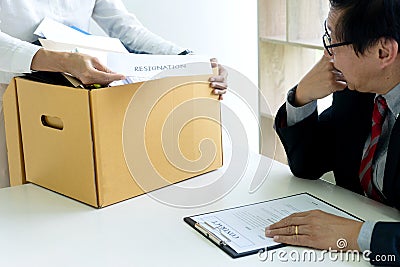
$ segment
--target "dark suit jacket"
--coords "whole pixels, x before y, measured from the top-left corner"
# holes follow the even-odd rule
[[[306,119],[290,127],[286,127],[286,108],[284,104],[279,110],[275,122],[275,127],[287,154],[289,166],[295,176],[307,179],[319,179],[325,172],[333,171],[337,185],[358,193],[363,193],[358,175],[364,146],[371,129],[371,121],[375,94],[361,93],[347,89],[343,91],[334,93],[332,106],[318,116],[316,111]],[[393,223],[379,222],[375,225],[372,237],[371,248],[371,262],[377,265],[400,265],[400,222]],[[387,199],[386,204],[393,206],[400,210],[400,120],[397,120],[391,133],[384,175],[383,192]],[[391,254],[396,256],[396,264],[392,262],[374,262],[375,256]]]

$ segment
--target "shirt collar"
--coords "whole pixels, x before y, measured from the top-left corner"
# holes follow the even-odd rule
[[[400,84],[399,84],[396,86],[386,94],[382,95],[385,99],[389,109],[395,116],[397,119],[397,117],[400,113]]]

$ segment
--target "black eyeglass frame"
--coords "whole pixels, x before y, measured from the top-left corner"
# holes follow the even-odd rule
[[[333,52],[330,51],[331,48],[343,46],[352,44],[352,42],[348,41],[332,44],[331,43],[331,36],[329,35],[326,23],[326,19],[324,22],[324,28],[325,32],[323,36],[322,37],[323,44],[325,49],[331,57],[332,55],[333,57]],[[329,43],[329,45],[328,45],[325,40],[327,39]]]

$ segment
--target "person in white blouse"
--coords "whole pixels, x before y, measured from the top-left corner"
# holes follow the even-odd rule
[[[91,18],[111,37],[119,38],[128,49],[153,54],[181,54],[185,49],[167,41],[146,29],[137,19],[134,15],[128,12],[121,0],[56,0],[52,1],[44,0],[12,0],[0,2],[0,96],[2,96],[7,85],[12,78],[23,73],[29,73],[34,70],[41,71],[67,72],[78,78],[85,84],[107,84],[113,81],[124,79],[123,75],[115,73],[105,67],[95,58],[84,54],[49,51],[38,46],[31,43],[38,39],[33,33],[42,20],[47,17],[62,23],[75,26],[88,32]],[[8,166],[5,140],[4,119],[1,100],[0,107],[0,188],[9,186]],[[218,76],[211,78],[211,86],[215,94],[221,95],[225,93],[227,88],[226,78],[227,74],[224,68],[220,66],[220,72]]]

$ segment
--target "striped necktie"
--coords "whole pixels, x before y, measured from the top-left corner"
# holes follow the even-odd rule
[[[376,96],[375,103],[372,116],[372,122],[371,137],[367,148],[364,154],[362,159],[359,173],[359,177],[361,182],[362,187],[367,196],[378,201],[382,201],[382,198],[378,190],[374,185],[372,181],[372,175],[373,167],[372,165],[375,152],[382,130],[383,123],[385,119],[388,110],[388,106],[385,100],[382,96]]]

